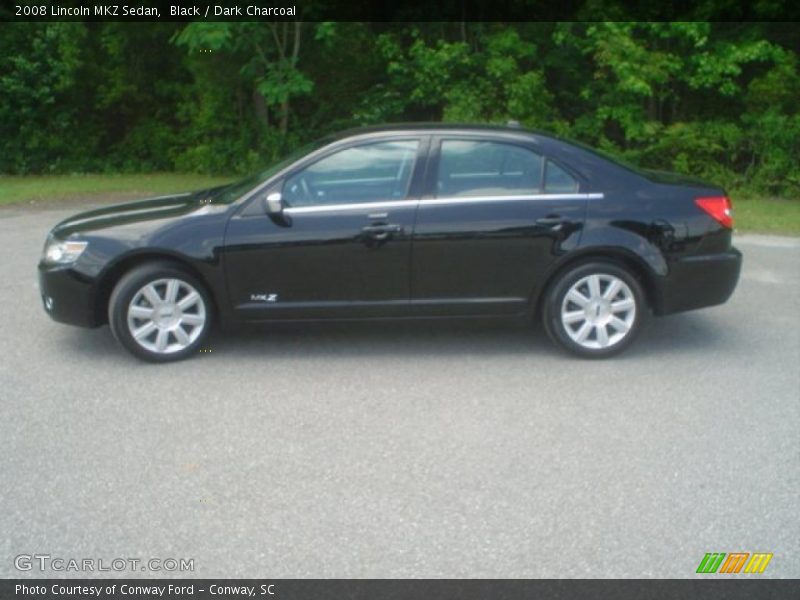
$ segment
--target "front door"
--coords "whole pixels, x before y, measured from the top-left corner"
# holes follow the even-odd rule
[[[418,176],[421,139],[414,137],[363,142],[332,151],[286,176],[281,187],[285,210],[279,219],[260,212],[232,217],[226,235],[225,263],[230,301],[239,317],[250,320],[335,317],[396,316],[407,310],[409,301],[411,237],[417,200],[411,198],[410,184]]]

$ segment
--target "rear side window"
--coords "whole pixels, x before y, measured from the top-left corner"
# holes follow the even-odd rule
[[[516,145],[497,142],[481,141],[445,140],[441,144],[437,181],[437,197],[497,196],[535,194],[541,191],[543,159],[539,154]]]
[[[570,175],[560,167],[554,163],[548,160],[546,165],[545,184],[545,193],[572,193],[578,191],[578,182]]]

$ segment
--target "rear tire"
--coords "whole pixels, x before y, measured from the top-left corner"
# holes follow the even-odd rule
[[[611,262],[597,260],[579,264],[566,270],[556,278],[545,294],[542,318],[544,327],[550,339],[562,348],[576,355],[589,358],[603,358],[617,354],[633,342],[649,312],[643,289],[636,276],[622,266]]]
[[[154,262],[137,267],[123,276],[115,287],[110,297],[108,321],[113,335],[124,348],[139,358],[151,362],[167,362],[183,359],[197,352],[208,334],[212,323],[213,311],[209,295],[202,283],[177,265],[166,262]]]

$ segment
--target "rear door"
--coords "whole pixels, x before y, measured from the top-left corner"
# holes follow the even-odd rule
[[[576,246],[583,223],[588,195],[580,191],[580,181],[565,166],[548,159],[532,143],[477,135],[435,137],[431,142],[431,158],[426,179],[426,193],[419,203],[413,237],[411,297],[414,313],[428,315],[497,315],[522,313],[527,310],[533,289],[559,255]]]

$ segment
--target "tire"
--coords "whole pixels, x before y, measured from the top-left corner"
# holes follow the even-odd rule
[[[134,268],[120,279],[110,296],[108,320],[113,335],[122,346],[136,357],[151,362],[168,362],[183,359],[197,352],[208,334],[213,320],[213,308],[210,297],[204,285],[194,277],[175,264],[167,262],[153,262]]]
[[[544,327],[551,340],[562,348],[578,356],[590,358],[603,358],[617,354],[632,343],[648,316],[649,311],[642,286],[636,276],[619,264],[605,261],[595,260],[573,266],[557,276],[546,292],[543,305],[542,318]]]

